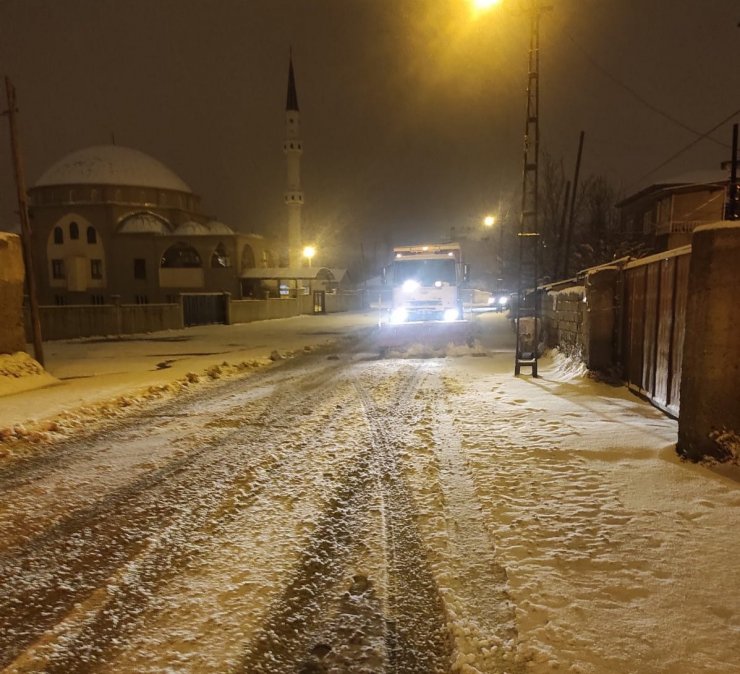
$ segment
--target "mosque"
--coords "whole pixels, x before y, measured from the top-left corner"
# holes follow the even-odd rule
[[[200,199],[174,172],[158,160],[135,149],[113,145],[91,147],[70,153],[47,169],[29,191],[39,304],[64,305],[128,303],[144,304],[177,302],[182,293],[230,292],[234,299],[289,296],[318,286],[330,291],[342,273],[334,269],[300,267],[302,243],[301,210],[304,202],[300,176],[301,143],[299,129],[299,110],[291,55],[289,66],[284,151],[286,158],[287,187],[283,196],[287,212],[287,247],[280,248],[280,240],[239,232],[201,212]]]

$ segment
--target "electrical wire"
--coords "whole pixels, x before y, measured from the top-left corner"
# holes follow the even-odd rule
[[[565,29],[565,33],[591,66],[612,82],[630,94],[636,100],[652,111],[668,120],[674,124],[698,137],[700,139],[706,138],[716,144],[724,148],[729,148],[730,145],[714,138],[708,136],[687,125],[673,116],[669,113],[654,105],[634,89],[622,81],[597,62],[572,34],[569,30]]]
[[[702,140],[706,138],[712,133],[725,124],[740,114],[740,108],[733,112],[706,132],[672,155],[657,166],[632,183],[631,186],[639,185],[648,177],[668,164],[693,147]]]

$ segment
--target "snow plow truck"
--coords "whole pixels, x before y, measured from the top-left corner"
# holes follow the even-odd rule
[[[394,248],[392,261],[383,271],[383,281],[392,290],[388,295],[390,303],[380,321],[380,340],[383,347],[407,346],[417,343],[435,348],[441,348],[450,343],[460,344],[470,342],[470,329],[464,315],[462,287],[469,279],[469,267],[462,262],[461,246],[457,243],[398,246]]]

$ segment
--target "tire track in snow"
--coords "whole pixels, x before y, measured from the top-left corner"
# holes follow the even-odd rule
[[[298,564],[298,569],[255,642],[249,646],[239,671],[247,673],[274,672],[389,672],[393,674],[425,674],[448,671],[449,651],[440,598],[415,527],[411,500],[396,463],[394,433],[398,412],[410,399],[419,381],[419,369],[407,367],[401,376],[401,384],[386,401],[387,409],[380,407],[356,378],[354,385],[368,425],[368,451],[357,456],[354,463],[346,467],[340,487],[332,494],[329,505]],[[376,576],[355,575],[348,587],[340,587],[349,563],[356,560],[365,537],[363,527],[371,524],[380,530],[384,553]],[[373,517],[374,507],[380,511]]]
[[[0,592],[0,665],[6,665],[47,630],[77,612],[76,606],[83,605],[103,589],[107,597],[95,599],[95,615],[71,642],[68,638],[64,651],[47,671],[82,671],[82,660],[96,661],[146,602],[155,586],[184,563],[214,518],[227,518],[229,509],[223,504],[234,491],[255,490],[250,478],[278,421],[303,414],[296,404],[310,389],[320,399],[330,400],[331,377],[318,379],[313,371],[266,401],[259,415],[261,423],[249,427],[255,433],[245,442],[239,442],[243,429],[232,430],[224,436],[112,493],[94,505],[77,512],[23,546],[5,552],[0,559],[0,573],[5,581]],[[247,507],[249,502],[237,500],[236,510]],[[249,465],[250,455],[244,449],[253,450],[256,457]],[[280,469],[271,461],[270,470]],[[328,365],[330,374],[338,366]],[[137,582],[123,582],[130,577]]]

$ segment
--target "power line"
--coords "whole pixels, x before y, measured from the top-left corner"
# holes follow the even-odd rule
[[[670,163],[684,153],[722,126],[740,114],[740,108],[733,112],[706,132],[672,155],[667,159],[635,181],[630,186],[635,186],[640,184],[648,177]]]
[[[565,29],[566,33],[575,46],[579,49],[584,57],[591,66],[615,84],[626,91],[631,95],[639,102],[652,111],[670,121],[676,125],[698,137],[700,140],[705,138],[724,148],[730,148],[729,144],[723,142],[708,136],[687,125],[664,110],[660,109],[645,98],[641,94],[618,78],[597,62],[569,31]]]

